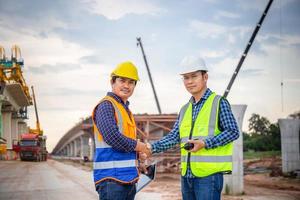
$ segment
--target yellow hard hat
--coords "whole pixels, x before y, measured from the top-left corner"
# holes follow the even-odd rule
[[[136,81],[140,80],[139,79],[138,72],[136,67],[132,62],[128,61],[126,62],[125,62],[118,64],[116,68],[115,68],[111,74],[111,77],[116,76],[118,76],[132,79]]]

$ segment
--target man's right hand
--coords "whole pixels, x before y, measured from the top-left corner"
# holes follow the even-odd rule
[[[147,147],[148,146],[144,143],[139,141],[137,141],[137,145],[136,146],[135,151],[139,152],[144,153],[148,156],[146,157],[150,157],[151,155],[151,148]]]

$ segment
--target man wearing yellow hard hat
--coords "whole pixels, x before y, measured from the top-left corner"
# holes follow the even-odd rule
[[[137,67],[130,61],[121,63],[112,71],[110,82],[112,89],[95,107],[92,115],[95,141],[94,168],[94,181],[100,200],[133,200],[136,193],[135,183],[137,182],[139,176],[137,154],[138,152],[149,154],[149,150],[146,144],[143,143],[136,140],[136,125],[132,113],[129,108],[128,98],[133,94],[136,84],[139,79]]]

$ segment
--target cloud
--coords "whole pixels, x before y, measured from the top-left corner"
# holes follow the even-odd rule
[[[264,74],[264,70],[262,69],[244,69],[246,70],[241,70],[240,73],[240,77],[243,78],[250,78],[260,76]]]
[[[239,7],[246,11],[251,10],[257,10],[261,11],[264,10],[267,5],[269,1],[253,0],[251,1],[237,0],[237,3],[238,7]],[[282,0],[278,1],[273,1],[273,2],[270,9],[280,9],[281,6],[284,6],[293,2],[298,1],[296,0]]]
[[[51,91],[41,93],[41,95],[54,96],[75,96],[79,95],[90,96],[95,96],[95,94],[97,94],[101,92],[105,92],[105,91],[100,89],[100,88],[96,90],[87,89],[83,89],[71,88],[63,87],[65,88],[55,88],[50,92]]]
[[[237,41],[231,37],[237,36],[244,37],[245,34],[250,33],[248,32],[252,30],[252,28],[243,26],[238,26],[230,27],[223,25],[218,24],[211,22],[206,22],[198,20],[191,20],[189,23],[190,30],[196,33],[199,38],[204,39],[211,39],[226,38],[226,41],[230,43],[234,43]]]
[[[0,27],[4,28],[8,30],[20,33],[24,35],[31,35],[37,37],[41,37],[46,38],[48,33],[58,28],[68,28],[68,24],[64,21],[62,17],[56,14],[59,12],[55,10],[51,4],[43,2],[44,3],[38,3],[40,2],[35,3],[19,2],[9,1],[1,4],[0,9],[0,18],[3,20],[0,20]],[[30,4],[34,4],[35,10],[33,11],[32,5]],[[17,23],[18,27],[15,26]],[[14,13],[13,15],[10,13]]]
[[[39,67],[28,67],[28,71],[34,74],[38,74],[53,73],[61,73],[65,72],[70,71],[81,69],[81,66],[79,64],[71,63],[56,63],[55,65],[45,64]]]
[[[237,14],[232,12],[227,11],[219,10],[214,17],[214,19],[219,19],[228,18],[235,19],[240,17],[241,16]]]
[[[203,39],[208,38],[215,38],[219,37],[224,34],[227,30],[228,28],[225,27],[214,23],[203,22],[198,20],[192,20],[191,22],[190,20],[189,26],[192,30],[196,32],[199,37]]]
[[[89,56],[84,56],[79,59],[80,62],[92,64],[98,64],[103,62],[103,58],[102,60],[101,55],[87,55]]]
[[[87,8],[87,10],[93,14],[101,15],[105,17],[110,20],[117,20],[127,15],[128,14],[135,14],[139,15],[146,14],[155,15],[162,11],[161,9],[152,3],[148,1],[142,0],[130,0],[126,1],[120,0],[109,0],[111,1],[103,0],[82,0],[82,2],[86,4]]]

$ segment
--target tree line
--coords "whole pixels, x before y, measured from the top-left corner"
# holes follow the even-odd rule
[[[278,122],[274,123],[272,123],[265,117],[258,115],[260,114],[253,113],[250,118],[249,121],[249,131],[247,132],[243,132],[243,135],[244,151],[254,150],[255,151],[280,151],[281,149],[281,139],[279,126]],[[300,119],[300,111],[298,111],[294,113],[289,115],[289,118],[296,118]]]

